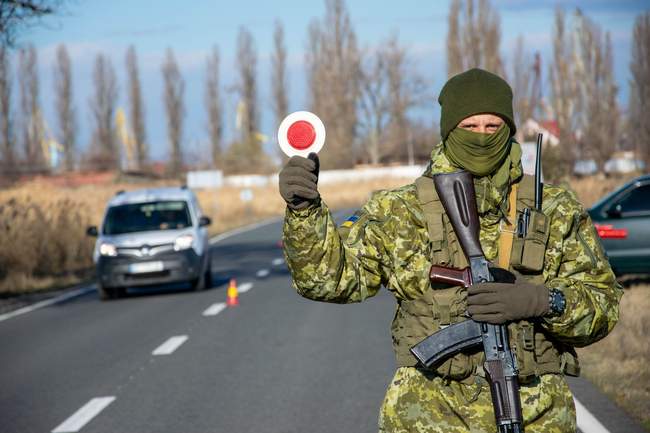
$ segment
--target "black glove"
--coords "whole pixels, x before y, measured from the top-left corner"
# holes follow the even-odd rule
[[[304,209],[314,202],[319,198],[317,187],[319,168],[319,160],[316,153],[310,153],[308,158],[297,156],[291,157],[287,163],[279,173],[279,190],[282,197],[287,203],[288,207],[295,210]]]
[[[474,284],[468,288],[467,311],[473,320],[495,324],[501,324],[511,321],[544,316],[550,311],[549,304],[549,290],[543,285],[532,284],[518,279],[512,284],[495,282]]]

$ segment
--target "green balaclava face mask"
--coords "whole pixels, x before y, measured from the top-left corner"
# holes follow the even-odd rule
[[[475,176],[480,177],[486,176],[495,172],[501,165],[505,159],[510,153],[511,145],[510,128],[504,122],[495,133],[487,134],[474,132],[457,127],[452,130],[444,142],[444,151],[451,163],[470,172]]]

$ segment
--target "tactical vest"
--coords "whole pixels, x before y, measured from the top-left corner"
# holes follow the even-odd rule
[[[391,326],[394,350],[396,354],[398,366],[418,366],[417,359],[408,351],[412,346],[447,325],[468,319],[463,316],[466,309],[466,289],[462,287],[432,287],[416,300],[400,300]],[[511,347],[516,354],[520,383],[526,383],[541,375],[551,373],[562,373],[573,376],[579,376],[579,363],[574,349],[550,338],[536,321],[522,320],[508,324]],[[468,267],[468,263],[436,192],[431,178],[422,176],[416,180],[418,199],[424,213],[430,243],[432,264],[462,268]],[[484,357],[481,346],[472,351],[460,353],[431,369],[434,374],[451,380],[465,380],[476,374],[481,374]],[[517,217],[525,208],[534,206],[534,179],[526,174],[519,184],[516,199]],[[514,253],[508,269],[519,277],[540,284],[544,282],[542,271],[522,274],[512,267],[513,261],[521,260]],[[544,243],[544,249],[548,234],[548,226]]]

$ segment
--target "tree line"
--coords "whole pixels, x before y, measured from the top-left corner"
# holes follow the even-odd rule
[[[518,38],[509,63],[501,55],[501,30],[499,14],[488,0],[451,0],[445,53],[448,77],[472,67],[480,67],[502,75],[513,85],[515,113],[520,128],[529,119],[553,119],[561,145],[545,150],[558,175],[569,173],[575,160],[594,159],[601,166],[614,150],[630,149],[650,159],[650,125],[645,121],[650,103],[650,12],[636,17],[633,39],[629,106],[625,112],[617,103],[618,89],[613,76],[613,54],[611,37],[579,10],[569,14],[557,8],[552,33],[552,60],[544,72],[540,54],[527,52],[523,35]],[[324,166],[339,169],[361,163],[379,164],[384,163],[425,161],[438,138],[436,122],[424,122],[411,114],[419,107],[436,103],[428,78],[418,73],[409,52],[394,34],[373,49],[361,49],[344,0],[325,0],[326,15],[309,23],[305,54],[309,109],[320,115],[327,127],[328,142],[320,157]],[[145,122],[146,105],[143,101],[136,48],[130,45],[124,59],[127,75],[128,114],[116,108],[119,88],[112,60],[102,52],[96,55],[93,71],[94,89],[88,104],[92,117],[91,142],[83,156],[79,150],[77,110],[73,101],[72,63],[65,45],[59,45],[53,70],[56,120],[52,131],[46,126],[41,109],[36,50],[32,45],[18,50],[15,68],[11,66],[11,44],[4,40],[0,45],[0,152],[3,172],[47,172],[53,151],[63,156],[58,166],[67,171],[83,168],[142,171],[149,167],[149,146]],[[258,55],[252,34],[242,26],[237,41],[236,63],[237,81],[231,89],[237,93],[237,134],[226,144],[223,135],[223,85],[220,80],[220,52],[215,45],[205,59],[204,106],[209,144],[207,165],[231,172],[270,171],[275,168],[261,146],[265,138],[260,132],[260,104],[258,96]],[[161,68],[168,146],[167,172],[174,175],[184,171],[185,82],[173,49],[167,49]],[[270,80],[272,99],[271,110],[276,125],[289,113],[287,55],[283,25],[278,21],[274,25]],[[18,85],[18,101],[12,101],[12,86]],[[526,140],[524,127],[517,138]]]

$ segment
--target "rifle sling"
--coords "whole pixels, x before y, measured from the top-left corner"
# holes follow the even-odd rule
[[[509,203],[509,208],[507,220],[502,220],[500,227],[499,247],[498,248],[498,264],[500,268],[508,270],[510,266],[510,262],[513,244],[515,229],[517,206],[517,198],[518,184],[513,184],[508,197]]]

